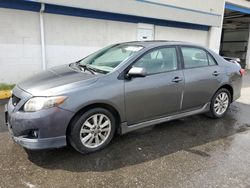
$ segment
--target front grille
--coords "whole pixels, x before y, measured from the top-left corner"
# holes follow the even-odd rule
[[[12,95],[12,102],[13,106],[15,106],[19,103],[21,99],[17,97],[13,94]]]

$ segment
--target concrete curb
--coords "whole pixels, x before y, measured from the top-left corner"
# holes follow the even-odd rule
[[[0,99],[7,99],[11,97],[11,90],[2,90],[4,91],[0,91]]]

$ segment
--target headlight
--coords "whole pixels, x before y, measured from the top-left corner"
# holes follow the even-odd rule
[[[63,96],[58,96],[54,97],[35,97],[30,99],[25,103],[24,107],[24,111],[29,112],[33,112],[38,111],[42,109],[49,108],[60,105],[61,104],[65,101],[67,97]]]

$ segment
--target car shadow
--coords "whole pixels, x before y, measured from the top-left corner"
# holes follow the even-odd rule
[[[109,171],[149,161],[183,150],[204,157],[211,157],[207,152],[191,149],[193,147],[208,143],[215,140],[232,135],[238,132],[242,132],[248,130],[250,125],[240,121],[241,117],[241,110],[245,110],[249,114],[250,110],[250,106],[239,103],[236,102],[232,105],[224,118],[220,119],[212,119],[208,118],[203,115],[198,115],[177,120],[142,129],[125,135],[116,135],[115,137],[108,147],[100,151],[93,153],[84,155],[80,154],[70,147],[52,150],[34,151],[26,150],[29,160],[33,163],[45,169],[60,169],[74,172],[93,171]],[[250,122],[248,117],[245,122]]]

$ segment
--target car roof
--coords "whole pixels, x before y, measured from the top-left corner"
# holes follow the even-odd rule
[[[204,47],[198,44],[193,43],[189,42],[179,41],[163,40],[149,40],[145,41],[133,41],[121,43],[118,44],[123,44],[140,45],[146,47],[156,46],[171,45],[187,45],[199,47],[205,48]]]

